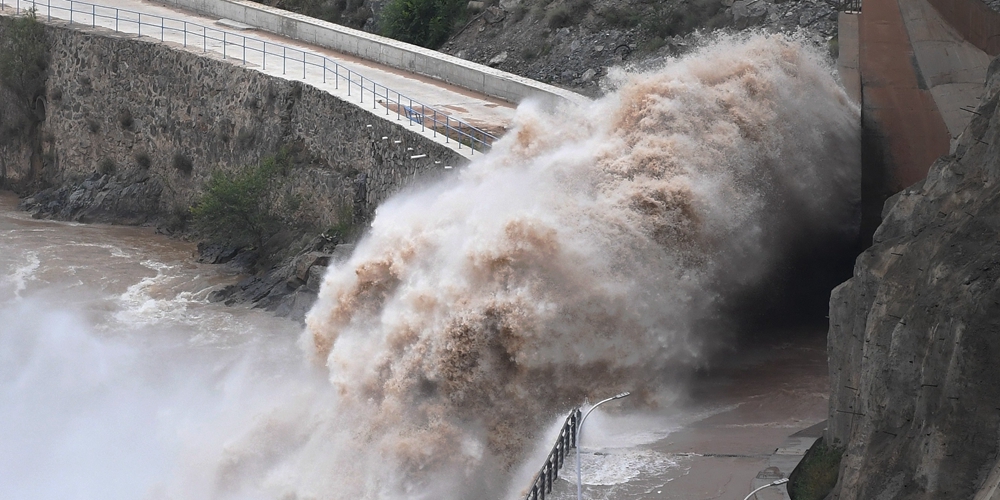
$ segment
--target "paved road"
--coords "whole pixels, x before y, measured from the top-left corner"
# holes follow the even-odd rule
[[[448,142],[439,134],[406,119],[407,108],[421,112],[420,103],[436,109],[439,117],[446,115],[498,135],[511,123],[515,107],[509,103],[428,78],[412,74],[262,31],[249,28],[238,23],[217,19],[142,0],[95,0],[89,3],[66,0],[40,0],[35,3],[40,18],[44,20],[66,20],[83,26],[107,28],[125,33],[150,37],[216,58],[223,57],[274,76],[302,81],[359,104],[377,114],[397,120],[442,142]],[[30,0],[3,0],[6,12],[32,5]],[[385,87],[393,90],[386,99]],[[372,81],[377,95],[373,100]],[[353,83],[347,86],[347,74]],[[324,63],[323,56],[334,64]],[[361,93],[360,84],[367,90]]]

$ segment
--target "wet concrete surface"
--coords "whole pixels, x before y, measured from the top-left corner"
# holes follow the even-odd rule
[[[704,371],[693,382],[688,392],[663,412],[660,420],[615,414],[613,409],[600,408],[586,422],[582,450],[584,499],[654,499],[697,500],[701,499],[742,500],[752,489],[753,481],[768,465],[773,453],[792,435],[823,421],[827,414],[828,386],[825,327],[809,327],[787,339],[767,342],[723,356],[714,369]],[[551,499],[576,499],[576,463],[571,458],[562,472]],[[615,425],[628,430],[616,430]]]

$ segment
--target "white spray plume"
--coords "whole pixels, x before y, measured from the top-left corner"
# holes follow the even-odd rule
[[[654,72],[616,75],[618,90],[589,106],[547,114],[526,105],[520,107],[513,130],[487,154],[449,181],[392,199],[380,207],[368,234],[347,262],[329,270],[302,341],[327,370],[338,400],[330,410],[340,455],[317,470],[323,498],[488,498],[502,496],[509,471],[521,459],[536,432],[555,415],[593,397],[630,389],[646,400],[666,383],[669,371],[697,359],[714,333],[709,328],[727,294],[755,285],[783,256],[782,244],[803,230],[851,233],[856,220],[860,170],[859,112],[832,77],[829,64],[816,49],[782,35],[727,36]]]

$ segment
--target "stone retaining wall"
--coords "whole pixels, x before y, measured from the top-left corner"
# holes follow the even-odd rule
[[[118,35],[101,29],[85,31],[47,24],[51,61],[43,107],[45,120],[39,130],[40,148],[34,156],[25,153],[25,144],[9,144],[0,148],[4,186],[25,192],[38,186],[28,181],[41,178],[50,185],[80,184],[87,178],[108,177],[102,185],[130,186],[128,198],[105,203],[92,220],[140,222],[184,210],[194,201],[215,169],[229,170],[254,163],[284,147],[292,150],[296,165],[289,171],[281,197],[288,202],[287,217],[304,226],[321,230],[341,224],[346,214],[368,216],[382,200],[416,179],[443,172],[444,165],[460,166],[465,160],[455,152],[357,106],[301,82],[274,77],[208,56],[192,53],[167,44]],[[123,197],[122,190],[97,197]],[[415,154],[426,154],[427,158],[409,159]]]

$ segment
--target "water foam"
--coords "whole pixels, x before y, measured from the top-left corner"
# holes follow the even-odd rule
[[[7,285],[12,285],[13,289],[10,292],[14,299],[20,299],[22,294],[27,288],[27,283],[31,280],[41,264],[37,252],[27,252],[24,256],[21,264],[16,267],[7,275],[2,277],[2,284]]]
[[[392,498],[498,496],[509,470],[523,457],[538,426],[584,399],[631,389],[640,403],[652,404],[677,367],[696,362],[725,324],[721,311],[732,296],[755,285],[778,265],[789,246],[809,235],[836,233],[850,239],[856,226],[859,174],[858,110],[831,76],[830,66],[817,51],[780,35],[727,36],[658,70],[640,74],[616,73],[617,91],[589,106],[547,114],[527,104],[520,108],[512,131],[483,157],[449,181],[392,199],[380,207],[369,233],[348,261],[329,270],[317,303],[308,318],[303,344],[326,369],[339,397],[332,414],[347,430],[348,460],[329,460],[329,474],[341,478],[331,498]]]
[[[192,304],[204,297],[163,294],[175,269],[149,260],[154,275],[123,293],[114,328],[133,331],[104,337],[88,316],[30,303],[0,308],[0,493],[13,498],[271,499],[276,498],[495,498],[521,492],[533,449],[551,446],[533,438],[580,402],[627,389],[636,393],[622,404],[663,404],[678,367],[697,363],[725,325],[719,314],[731,293],[755,284],[780,262],[787,243],[803,232],[851,232],[858,179],[858,111],[830,76],[830,68],[818,52],[781,36],[728,37],[652,72],[616,75],[618,91],[590,106],[550,115],[528,104],[521,107],[514,129],[487,154],[448,181],[395,198],[380,207],[370,232],[348,261],[330,269],[302,340],[320,375],[293,355],[276,355],[292,343],[251,331],[227,313],[203,321]],[[684,470],[681,458],[623,452],[587,473],[612,487],[628,485],[629,468],[651,463],[668,470]],[[263,339],[261,346],[231,349],[208,337],[213,328],[222,336]],[[154,334],[172,327],[190,340],[179,343]],[[600,446],[602,417],[595,411],[591,444]],[[634,434],[637,442],[657,436]]]

